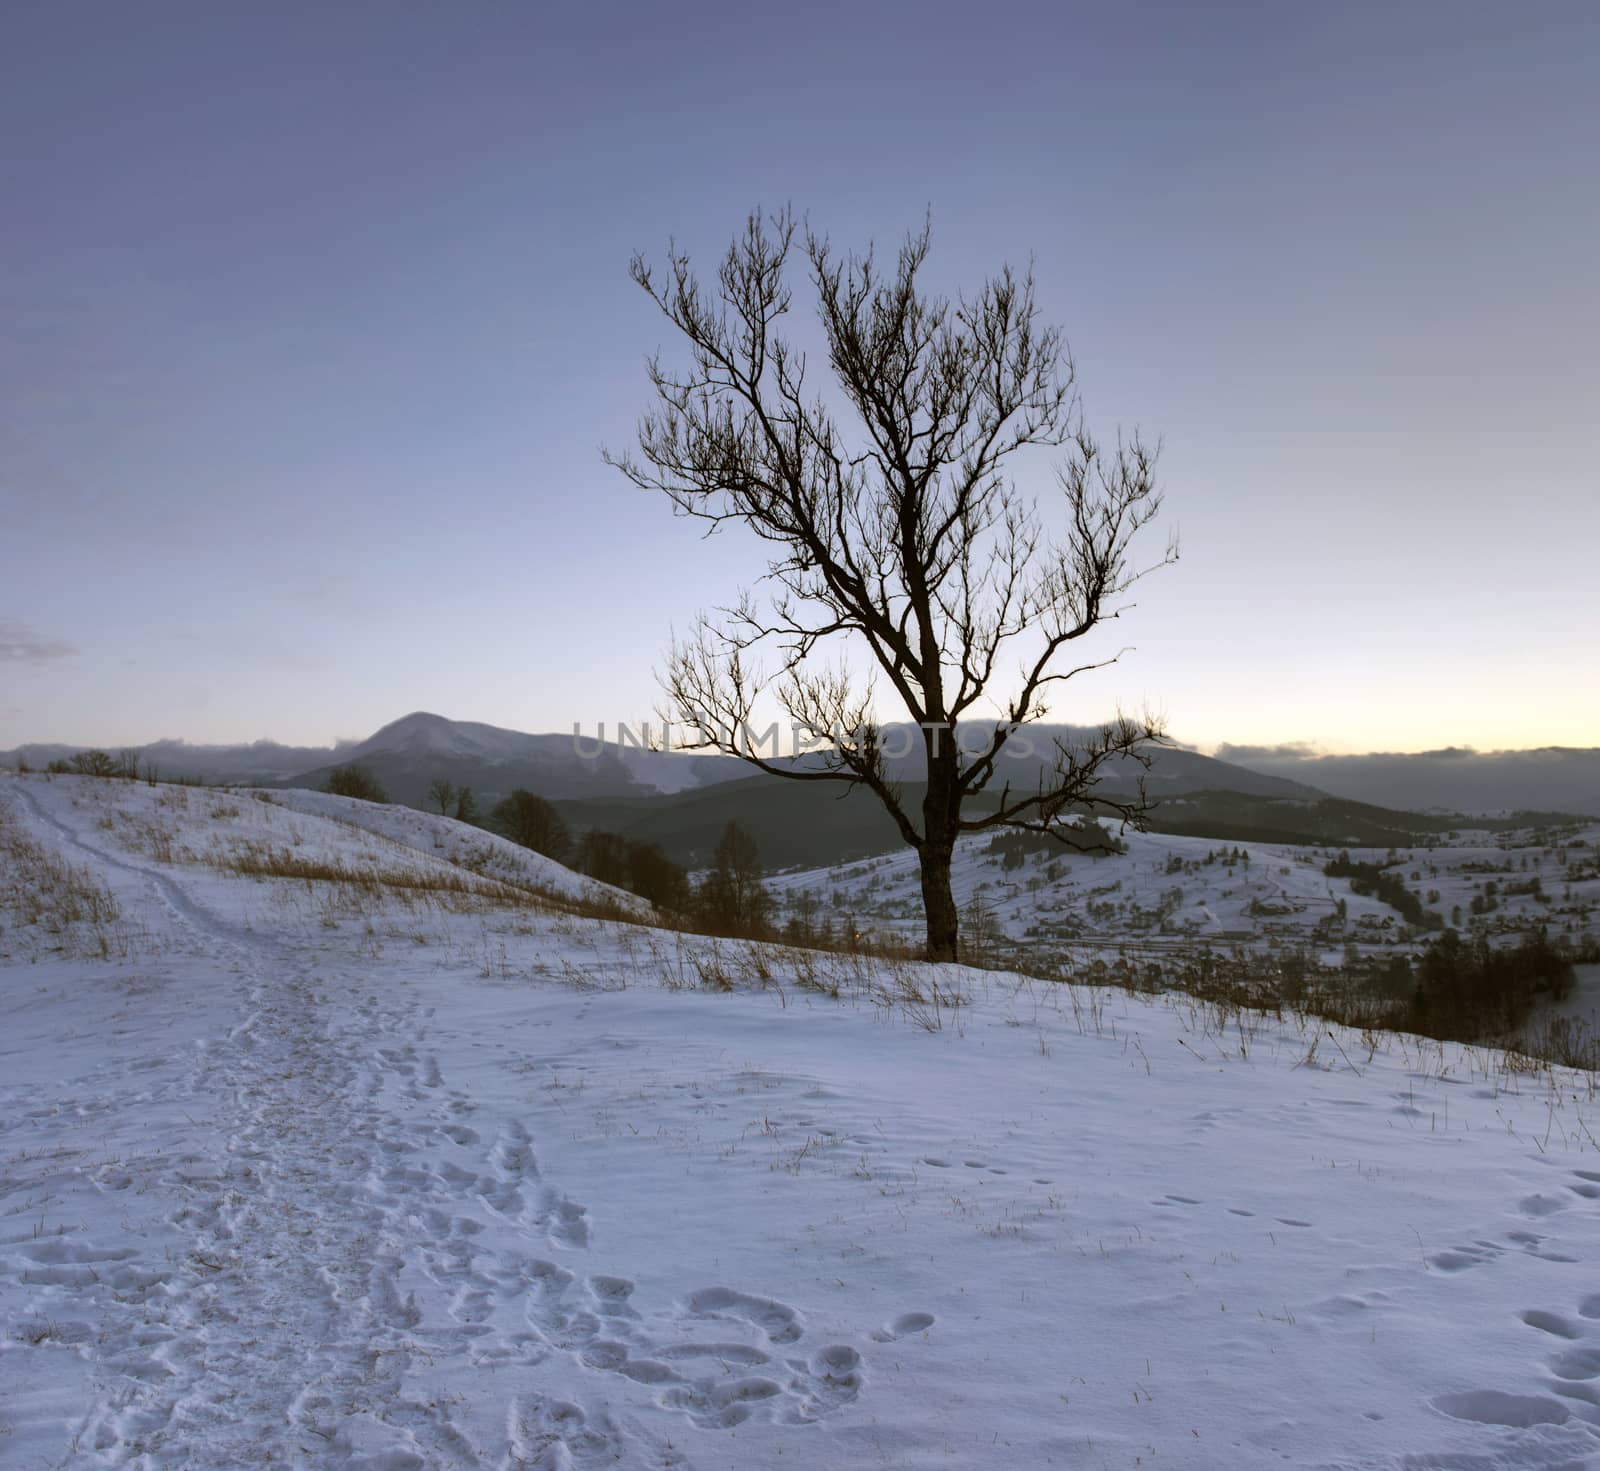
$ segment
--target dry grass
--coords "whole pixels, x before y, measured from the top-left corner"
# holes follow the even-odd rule
[[[767,941],[701,935],[682,930],[640,929],[633,939],[624,934],[619,964],[606,969],[564,963],[560,978],[585,989],[621,988],[628,973],[649,975],[668,991],[767,992],[786,1007],[792,998],[808,996],[871,1006],[886,1018],[898,1018],[935,1032],[969,1003],[962,969],[931,965],[906,956],[883,957],[858,949],[831,951]]]
[[[238,877],[285,880],[313,890],[324,885],[337,892],[340,907],[349,914],[367,913],[366,901],[397,900],[407,907],[434,905],[452,913],[481,913],[493,910],[522,910],[636,924],[644,922],[618,901],[576,899],[549,888],[486,875],[440,861],[425,866],[307,855],[289,846],[258,839],[239,838],[227,843],[214,843],[204,860],[214,871]],[[410,851],[396,844],[397,856]]]
[[[130,935],[122,920],[122,910],[112,890],[88,868],[73,865],[29,837],[6,802],[0,800],[0,953],[10,952],[13,943],[30,952],[41,951],[62,957],[122,958],[130,952]]]

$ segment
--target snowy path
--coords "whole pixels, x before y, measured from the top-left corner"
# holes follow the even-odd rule
[[[854,1400],[860,1386],[858,1351],[843,1344],[804,1351],[799,1314],[782,1302],[713,1284],[646,1322],[632,1303],[630,1278],[573,1270],[539,1253],[579,1252],[588,1245],[587,1211],[542,1178],[527,1128],[502,1120],[487,1139],[471,1123],[477,1106],[447,1085],[437,1057],[424,1046],[429,1017],[408,986],[379,971],[322,963],[213,913],[172,875],[113,854],[59,821],[23,788],[23,803],[79,859],[140,881],[233,987],[241,1019],[199,1048],[173,1090],[212,1125],[213,1147],[202,1157],[186,1155],[144,1188],[182,1203],[172,1218],[182,1237],[162,1270],[128,1266],[129,1250],[50,1242],[21,1252],[33,1268],[122,1266],[98,1343],[99,1377],[111,1387],[77,1428],[74,1463],[142,1467],[279,1465],[372,1468],[612,1465],[658,1437],[619,1429],[605,1411],[507,1385],[499,1446],[486,1445],[456,1424],[448,1401],[413,1389],[413,1367],[454,1360],[478,1370],[537,1365],[558,1352],[601,1374],[656,1388],[659,1403],[704,1428],[732,1428],[753,1414],[807,1424]],[[417,1292],[448,1305],[445,1319],[424,1322]],[[669,1451],[659,1464],[688,1464]]]
[[[107,1464],[237,1465],[303,1462],[309,1445],[318,1464],[338,1464],[356,1449],[339,1421],[357,1403],[382,1405],[384,1422],[404,1428],[397,1440],[426,1448],[431,1464],[477,1465],[440,1408],[406,1404],[400,1394],[415,1316],[399,1298],[395,1282],[418,1195],[385,1188],[396,1181],[413,1186],[403,1162],[416,1143],[388,1128],[389,1108],[422,1100],[413,1048],[374,1045],[375,1039],[415,1035],[419,1018],[356,973],[324,974],[258,936],[242,933],[210,914],[169,876],[113,857],[56,822],[24,791],[34,814],[91,861],[137,873],[233,980],[246,1014],[197,1056],[183,1092],[211,1115],[221,1146],[203,1165],[190,1160],[167,1185],[183,1204],[174,1219],[186,1234],[182,1268],[134,1297],[104,1340],[106,1364],[141,1387],[132,1393],[124,1382],[86,1417],[77,1444]]]

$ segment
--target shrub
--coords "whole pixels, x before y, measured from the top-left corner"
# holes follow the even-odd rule
[[[687,873],[676,864],[655,844],[633,842],[627,847],[628,875],[627,888],[659,909],[682,913],[690,907],[691,889]]]
[[[490,816],[490,827],[496,832],[519,845],[562,862],[566,861],[572,847],[570,833],[564,821],[549,802],[528,790],[519,788],[494,806]]]
[[[332,769],[322,789],[328,793],[378,803],[387,803],[389,799],[386,792],[373,774],[358,762]]]
[[[576,846],[573,863],[577,870],[596,880],[638,895],[660,910],[684,913],[690,909],[692,896],[688,875],[655,844],[631,841],[614,832],[592,830],[585,833]]]
[[[119,762],[105,751],[94,749],[77,753],[69,758],[59,758],[49,761],[46,770],[52,774],[66,774],[105,778],[110,778],[120,774]]]
[[[599,830],[592,830],[584,834],[578,845],[576,863],[578,870],[600,882],[617,887],[626,887],[628,880],[627,842],[620,834]]]
[[[1451,929],[1436,939],[1421,956],[1416,971],[1416,988],[1401,1028],[1452,1040],[1476,1041],[1506,1034],[1521,1028],[1539,1001],[1562,999],[1573,983],[1572,961],[1541,932],[1527,937],[1515,948],[1493,948],[1483,938],[1465,939]]]

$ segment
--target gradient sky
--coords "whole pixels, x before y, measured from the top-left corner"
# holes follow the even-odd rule
[[[932,207],[935,284],[969,288],[1004,260],[1035,260],[1042,307],[1070,336],[1091,424],[1161,435],[1168,525],[1182,532],[1183,561],[1151,581],[1113,641],[1137,645],[1117,670],[1067,692],[1055,718],[1094,720],[1116,699],[1163,709],[1177,736],[1193,743],[1309,741],[1334,750],[1600,743],[1600,269],[1600,8],[1592,4],[930,5],[68,4],[6,5],[0,57],[0,743],[357,737],[416,707],[531,730],[647,716],[668,632],[760,572],[756,548],[735,532],[708,541],[599,463],[598,446],[626,447],[647,399],[643,355],[674,343],[625,270],[674,235],[709,267],[752,205],[791,202],[841,244],[894,243]]]

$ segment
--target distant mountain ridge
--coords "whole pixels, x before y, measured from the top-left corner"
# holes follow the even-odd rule
[[[1480,752],[1465,747],[1414,753],[1370,753],[1358,755],[1326,755],[1295,747],[1223,746],[1216,751],[1219,758],[1272,776],[1310,783],[1335,796],[1397,809],[1487,814],[1521,810],[1555,810],[1600,817],[1600,747],[1550,747],[1512,751]]]
[[[245,784],[319,787],[336,766],[359,760],[404,804],[426,806],[428,786],[440,778],[472,787],[481,807],[520,786],[557,799],[628,799],[699,792],[756,775],[753,768],[733,757],[682,750],[645,750],[636,744],[563,733],[530,733],[418,711],[389,723],[365,739],[305,748],[264,740],[234,745],[201,745],[170,739],[132,748],[163,776]],[[1214,757],[1173,745],[1154,751],[1148,772],[1131,759],[1108,764],[1100,790],[1106,795],[1126,794],[1142,778],[1152,799],[1165,800],[1207,792],[1235,792],[1255,799],[1313,801],[1331,796],[1406,811],[1492,812],[1538,810],[1600,815],[1600,748],[1491,753],[1444,751],[1412,755],[1320,756],[1291,748],[1222,746]],[[1082,740],[1083,728],[1040,724],[1019,731],[1016,747],[999,764],[993,791],[1008,781],[1015,792],[1035,785],[1051,764],[1055,739]],[[904,755],[890,761],[891,776],[912,785],[923,777],[916,727],[890,726]],[[35,743],[0,753],[0,761],[42,767],[86,747]],[[1018,755],[1023,739],[1034,747],[1032,756]]]
[[[418,711],[387,724],[362,741],[343,741],[331,747],[295,747],[264,741],[234,746],[193,745],[171,739],[132,749],[165,776],[285,786],[321,786],[334,768],[357,761],[370,770],[397,801],[425,806],[428,788],[438,779],[472,787],[481,805],[522,786],[552,799],[625,797],[686,793],[753,776],[756,769],[734,757],[683,750],[651,750],[596,734],[530,733]],[[1149,772],[1131,759],[1109,765],[1102,786],[1107,793],[1128,792],[1143,778],[1153,797],[1205,790],[1233,790],[1254,796],[1313,798],[1324,795],[1306,784],[1256,772],[1174,746],[1154,751]],[[1008,782],[1015,791],[1035,786],[1053,763],[1055,740],[1081,740],[1086,731],[1062,725],[1025,726],[998,764],[995,791]],[[914,783],[923,778],[920,738],[915,726],[887,726],[892,749],[908,753],[889,760],[894,779]],[[0,757],[40,767],[86,748],[62,745],[28,745]]]
[[[747,766],[731,758],[642,749],[636,745],[559,733],[526,733],[476,722],[455,721],[427,712],[415,712],[385,726],[364,741],[339,754],[339,760],[299,773],[290,785],[320,785],[334,766],[358,762],[372,772],[396,800],[419,806],[426,804],[428,788],[439,779],[472,788],[481,808],[522,787],[549,798],[644,796],[682,792],[749,775]]]
[[[676,793],[750,775],[750,768],[734,758],[690,752],[663,752],[566,733],[532,734],[418,711],[387,724],[366,739],[319,747],[294,747],[266,740],[235,745],[203,745],[168,739],[141,746],[110,746],[111,751],[131,750],[163,777],[287,787],[320,787],[335,768],[357,761],[373,772],[395,800],[414,806],[426,806],[429,785],[441,778],[472,787],[481,807],[523,786],[548,797],[640,796]],[[37,769],[91,748],[79,745],[31,743],[0,753],[0,763],[24,762]]]
[[[116,754],[128,749],[137,752],[143,766],[151,767],[164,779],[201,779],[212,782],[267,783],[288,779],[312,766],[343,762],[356,743],[342,741],[330,747],[298,747],[267,740],[229,745],[192,744],[181,739],[169,738],[139,746],[100,747]],[[92,747],[59,743],[29,743],[0,753],[0,762],[13,765],[24,762],[34,769],[43,769],[54,760],[65,760]]]
[[[1142,781],[1151,800],[1196,792],[1226,790],[1257,797],[1315,800],[1327,794],[1310,785],[1272,774],[1265,774],[1176,745],[1147,747],[1149,766],[1129,757],[1106,763],[1097,790],[1109,797],[1132,795]],[[1093,737],[1095,728],[1038,723],[1020,727],[1002,750],[987,791],[997,795],[1008,783],[1014,794],[1037,788],[1042,779],[1048,783],[1057,758],[1057,742],[1070,748]],[[884,728],[890,751],[909,750],[912,754],[888,758],[890,777],[903,782],[922,782],[926,774],[917,726],[893,725]],[[962,753],[978,753],[993,724],[976,720],[962,727]]]

